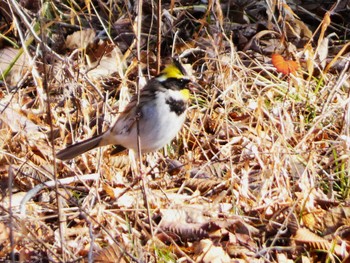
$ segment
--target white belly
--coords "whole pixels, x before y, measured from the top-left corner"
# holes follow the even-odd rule
[[[158,99],[142,107],[141,116],[139,120],[139,131],[141,148],[141,152],[143,153],[155,151],[166,145],[175,137],[182,127],[186,117],[186,111],[179,115],[174,112],[169,112],[169,105],[162,103],[158,103]],[[119,144],[126,148],[130,149],[137,150],[137,135],[136,122],[135,124],[129,133],[124,133],[113,136],[113,142],[109,141],[108,144]],[[168,94],[158,93],[157,96],[161,96],[163,102]]]

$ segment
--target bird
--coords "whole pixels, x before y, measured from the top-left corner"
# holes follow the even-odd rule
[[[79,155],[98,147],[110,145],[115,145],[114,153],[118,153],[128,149],[138,152],[139,147],[142,154],[156,151],[172,141],[181,129],[185,121],[190,97],[189,83],[193,82],[186,71],[184,66],[179,60],[175,59],[172,63],[167,66],[155,77],[151,78],[141,90],[139,97],[135,94],[127,105],[124,111],[120,113],[115,122],[110,128],[101,134],[69,146],[56,154],[56,157],[61,160],[69,160],[74,158]],[[138,134],[141,142],[138,145]]]

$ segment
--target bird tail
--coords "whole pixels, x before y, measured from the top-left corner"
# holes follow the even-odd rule
[[[69,146],[66,148],[58,152],[56,155],[57,158],[63,160],[73,159],[75,157],[97,147],[102,146],[101,142],[103,138],[104,133],[101,134],[101,135],[85,140]]]

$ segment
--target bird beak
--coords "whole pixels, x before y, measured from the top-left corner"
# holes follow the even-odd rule
[[[188,87],[191,92],[195,92],[200,89],[203,88],[196,82],[196,78],[193,73],[193,69],[191,64],[182,64],[182,66],[184,69],[186,73],[186,75],[185,73],[186,79],[189,83],[188,82]]]
[[[203,88],[195,81],[191,80],[190,81],[188,85],[191,92],[195,92]]]

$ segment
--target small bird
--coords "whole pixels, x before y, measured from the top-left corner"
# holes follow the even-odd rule
[[[140,147],[141,153],[153,152],[161,148],[170,142],[177,134],[182,127],[185,120],[190,95],[190,91],[187,87],[191,81],[183,66],[178,60],[174,60],[172,64],[168,65],[159,75],[149,80],[140,92],[139,103],[137,103],[137,94],[133,96],[123,112],[120,113],[114,125],[102,134],[69,146],[56,154],[56,157],[62,160],[66,160],[71,159],[94,148],[109,145],[116,145],[114,152],[120,152],[126,149],[138,150],[138,131],[140,138]]]

